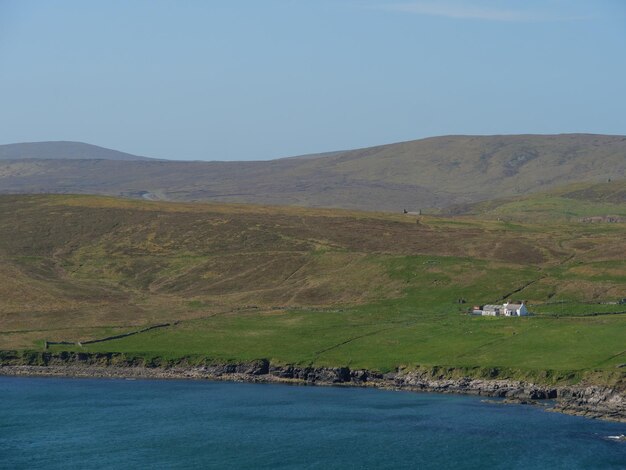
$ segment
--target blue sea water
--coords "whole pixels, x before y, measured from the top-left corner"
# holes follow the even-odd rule
[[[484,403],[478,397],[426,394],[350,388],[310,387],[191,381],[146,381],[0,377],[0,468],[92,469],[101,468],[308,468],[319,469],[379,468],[452,469],[488,468],[517,469],[626,469],[626,443],[612,441],[606,436],[626,433],[626,425],[551,413],[529,406]]]

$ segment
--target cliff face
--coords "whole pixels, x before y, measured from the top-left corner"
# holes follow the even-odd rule
[[[130,358],[117,353],[95,354],[66,352],[58,353],[33,353],[27,354],[5,351],[0,356],[0,375],[23,376],[57,376],[168,379],[191,379],[222,380],[263,383],[283,383],[317,385],[355,386],[428,392],[468,394],[505,399],[502,403],[541,404],[542,400],[551,400],[546,404],[548,410],[594,418],[626,422],[626,397],[619,387],[591,385],[551,386],[515,380],[485,379],[458,376],[459,371],[439,368],[401,369],[385,374],[374,371],[344,367],[317,367],[273,364],[267,360],[260,360],[244,363],[221,363],[199,364]]]

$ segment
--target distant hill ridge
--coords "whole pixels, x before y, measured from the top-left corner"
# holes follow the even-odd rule
[[[360,149],[265,161],[223,162],[188,162],[148,159],[85,144],[66,142],[0,145],[0,193],[88,193],[184,201],[213,201],[390,211],[414,210],[449,206],[525,195],[548,190],[570,183],[597,183],[626,178],[626,136],[583,134],[550,135],[454,136],[437,137]],[[24,158],[40,158],[35,163]]]
[[[34,142],[0,145],[0,160],[31,159],[96,159],[129,161],[142,160],[154,160],[150,158],[139,156],[102,147],[81,142],[65,141],[46,141],[42,142]]]

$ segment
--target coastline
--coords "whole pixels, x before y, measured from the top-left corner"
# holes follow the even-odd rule
[[[545,385],[516,380],[475,378],[454,376],[454,370],[432,369],[401,369],[385,374],[363,369],[351,369],[347,367],[315,367],[273,364],[266,360],[260,360],[243,363],[201,364],[157,364],[118,357],[114,354],[60,353],[39,353],[35,361],[5,351],[0,358],[0,376],[37,376],[91,378],[180,379],[329,386],[360,387],[423,392],[474,395],[490,398],[504,398],[503,403],[544,405],[546,410],[597,419],[626,423],[626,397],[623,391],[610,387],[598,385]]]

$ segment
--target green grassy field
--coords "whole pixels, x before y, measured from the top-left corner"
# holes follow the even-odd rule
[[[460,314],[452,307],[440,309],[440,313],[431,313],[408,303],[391,302],[360,308],[331,312],[301,311],[268,312],[221,315],[205,319],[191,320],[169,328],[110,342],[83,346],[83,351],[111,351],[143,354],[171,358],[182,355],[204,355],[211,358],[230,361],[267,358],[280,363],[339,365],[388,371],[397,366],[434,365],[469,367],[473,366],[536,369],[574,370],[591,368],[610,369],[623,362],[624,338],[626,334],[626,325],[623,318],[613,317],[569,318],[478,318]]]
[[[552,223],[509,222],[477,217],[420,217],[344,211],[233,205],[155,203],[86,196],[4,196],[0,200],[0,349],[41,349],[44,341],[82,341],[137,330],[149,325],[177,321],[174,325],[121,339],[80,346],[54,345],[51,349],[125,353],[148,358],[241,361],[265,358],[274,362],[391,370],[400,366],[509,370],[511,375],[549,381],[592,379],[623,383],[626,359],[626,315],[611,313],[626,310],[626,306],[603,304],[626,296],[626,232],[623,224],[592,224],[559,221]],[[505,299],[525,299],[535,315],[527,318],[485,318],[466,315],[471,305],[497,302]]]

